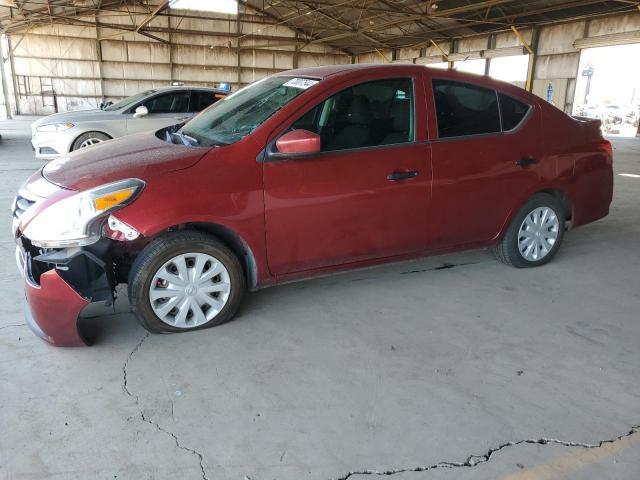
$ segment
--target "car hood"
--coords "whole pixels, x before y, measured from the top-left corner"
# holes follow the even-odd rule
[[[51,162],[43,168],[42,175],[49,181],[63,188],[80,191],[107,183],[127,178],[138,178],[144,180],[173,171],[189,168],[199,161],[212,147],[192,147],[168,143],[158,138],[154,132],[146,132],[111,140],[79,150]]]
[[[76,123],[99,120],[102,121],[107,120],[124,119],[121,111],[105,111],[98,109],[91,110],[84,110],[61,113],[54,114],[41,118],[33,123],[32,127],[48,124],[65,123],[69,122]]]

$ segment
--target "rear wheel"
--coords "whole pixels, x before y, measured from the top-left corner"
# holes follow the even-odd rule
[[[212,327],[231,320],[236,314],[245,290],[245,280],[240,263],[231,250],[214,237],[195,231],[184,231],[166,235],[151,242],[138,256],[132,267],[129,279],[129,297],[132,308],[137,318],[146,329],[152,332],[179,332]]]
[[[110,139],[111,137],[103,133],[99,132],[87,132],[87,133],[80,135],[74,142],[72,146],[72,151],[73,151],[100,143]]]
[[[532,267],[542,265],[550,261],[557,252],[562,242],[564,234],[564,224],[566,217],[562,204],[552,195],[545,193],[540,193],[531,197],[515,216],[499,244],[495,247],[494,252],[498,259],[509,265],[520,268]]]

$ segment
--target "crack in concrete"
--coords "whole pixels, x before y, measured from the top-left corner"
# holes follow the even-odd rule
[[[26,323],[23,323],[19,324],[11,324],[3,326],[0,327],[0,331],[1,330],[12,327],[22,327],[27,326]]]
[[[570,447],[578,447],[590,449],[595,448],[601,448],[603,445],[617,442],[625,438],[640,432],[640,425],[635,425],[626,433],[618,436],[612,439],[602,440],[595,444],[591,444],[579,442],[571,442],[550,438],[528,439],[517,441],[507,442],[492,448],[483,454],[473,454],[469,456],[462,462],[442,461],[431,465],[405,468],[401,468],[385,470],[370,470],[352,471],[343,476],[331,480],[347,480],[351,477],[357,475],[366,475],[389,476],[401,473],[418,472],[424,472],[441,468],[472,468],[480,464],[490,461],[493,455],[508,447],[524,444],[539,444],[541,445],[554,444]]]
[[[199,459],[199,464],[203,480],[209,480],[204,467],[204,458],[202,454],[194,449],[184,446],[176,435],[172,432],[162,427],[156,422],[147,417],[143,410],[140,407],[139,396],[131,392],[128,387],[127,368],[132,358],[146,340],[150,335],[150,333],[146,333],[129,354],[123,366],[123,390],[126,395],[134,399],[135,404],[139,411],[140,419],[144,422],[153,426],[159,431],[169,436],[174,440],[176,447],[189,453],[195,456]],[[172,409],[172,416],[173,414],[173,407]]]
[[[403,271],[399,273],[403,275],[408,274],[422,273],[431,271],[435,271],[456,268],[454,267],[458,267],[470,265],[474,265],[481,262],[467,262],[454,264],[445,262],[441,265],[436,267],[429,268]]]

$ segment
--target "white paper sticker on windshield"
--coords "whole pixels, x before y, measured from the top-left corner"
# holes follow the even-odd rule
[[[295,77],[283,84],[284,86],[302,89],[307,89],[312,86],[318,83],[318,80],[314,80],[305,78],[299,78]]]

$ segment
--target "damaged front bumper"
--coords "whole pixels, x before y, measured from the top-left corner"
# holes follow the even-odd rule
[[[79,317],[83,309],[91,303],[103,301],[109,304],[113,302],[113,293],[115,284],[111,258],[111,243],[107,238],[88,247],[44,250],[34,247],[25,236],[17,237],[16,260],[23,275],[26,300],[25,309],[26,322],[35,334],[49,343],[58,346],[80,346],[90,344],[90,340],[80,327]]]

